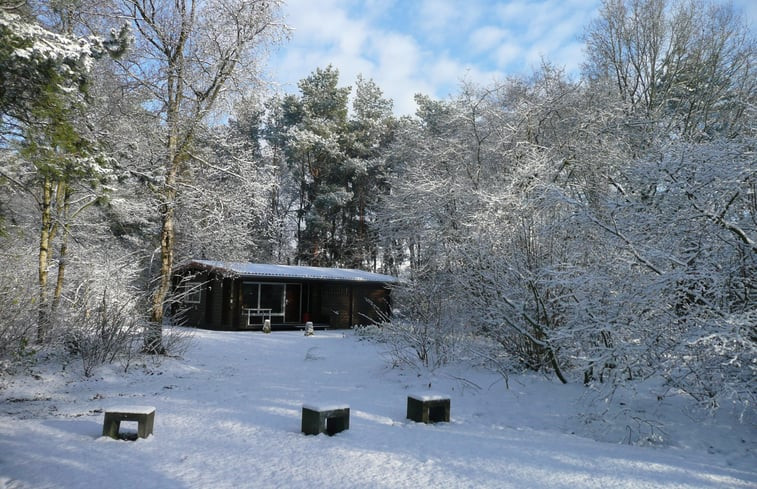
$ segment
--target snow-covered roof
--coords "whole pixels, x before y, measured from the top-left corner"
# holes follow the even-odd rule
[[[203,260],[192,260],[181,265],[179,269],[196,268],[210,269],[233,275],[243,277],[259,277],[292,279],[329,280],[353,282],[397,283],[398,279],[394,276],[352,269],[283,265],[265,264],[242,262],[234,262]]]

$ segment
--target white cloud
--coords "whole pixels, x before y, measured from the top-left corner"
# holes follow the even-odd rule
[[[330,0],[322,0],[316,9],[309,0],[293,0],[286,3],[285,10],[286,15],[285,22],[294,29],[292,41],[295,45],[306,41],[304,40],[319,42],[333,40],[338,31],[330,27],[344,22],[346,13],[338,1]]]
[[[434,86],[426,80],[420,68],[422,64],[422,56],[421,49],[413,38],[409,36],[395,33],[377,32],[372,33],[372,47],[375,51],[378,61],[375,72],[364,74],[373,78],[386,95],[394,101],[396,113],[405,114],[415,112],[414,94],[419,92],[428,93],[433,93]]]
[[[419,13],[419,20],[422,27],[427,33],[442,33],[448,30],[449,26],[459,20],[460,3],[453,0],[424,0],[421,5]]]
[[[484,26],[473,31],[469,37],[468,45],[472,51],[477,52],[487,51],[496,49],[505,39],[509,37],[509,31],[500,27],[490,26]]]
[[[508,26],[516,23],[524,23],[539,8],[537,4],[525,1],[508,1],[510,2],[499,3],[495,5],[494,9],[499,19]]]
[[[442,45],[451,42],[462,44],[466,42],[469,31],[485,18],[488,2],[479,0],[469,0],[465,1],[455,0],[423,0],[418,10],[416,23],[425,42]],[[404,5],[412,5],[407,0]]]
[[[419,47],[412,37],[406,35],[393,33],[374,33],[373,46],[377,54],[379,61],[379,66],[381,70],[392,74],[394,78],[398,79],[410,76],[416,71],[419,64],[421,56]]]
[[[503,69],[517,61],[521,57],[524,50],[523,46],[511,42],[507,42],[497,47],[494,53],[494,58],[496,61],[498,66]]]
[[[574,42],[564,46],[556,52],[553,55],[549,60],[556,66],[564,68],[568,74],[578,74],[584,59],[584,45],[580,42]]]
[[[462,79],[487,85],[507,74],[527,74],[539,65],[543,57],[571,71],[577,69],[582,59],[581,47],[575,38],[596,8],[590,5],[599,0],[521,0],[492,2],[473,0],[464,3],[457,0],[425,0],[416,3],[405,0],[318,0],[290,0],[286,5],[288,21],[295,29],[292,39],[272,61],[273,76],[282,82],[285,91],[296,92],[297,82],[319,68],[331,64],[340,70],[341,85],[353,85],[358,74],[374,79],[386,96],[394,100],[396,114],[414,113],[413,95],[419,92],[442,98],[456,92]]]
[[[429,71],[432,79],[438,82],[445,83],[456,83],[465,71],[465,67],[455,60],[453,60],[448,57],[444,57],[434,61],[430,67]]]
[[[570,72],[575,72],[582,61],[583,53],[576,45],[584,27],[596,11],[596,1],[574,0],[537,0],[532,1],[516,1],[498,4],[494,9],[495,18],[512,29],[511,35],[497,50],[494,59],[502,68],[512,72],[527,74],[539,67],[543,60],[549,61],[558,66],[564,66]]]

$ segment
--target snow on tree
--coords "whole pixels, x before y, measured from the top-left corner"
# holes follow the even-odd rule
[[[111,37],[106,39],[96,36],[77,39],[51,31],[2,8],[0,12],[0,111],[2,118],[2,135],[16,134],[22,124],[30,123],[33,117],[30,113],[49,93],[68,94],[83,91],[94,60],[108,53],[121,54],[130,41],[130,31],[126,25],[119,30],[111,32]]]
[[[155,4],[149,1],[133,0],[123,4],[122,14],[131,19],[137,39],[134,56],[125,63],[126,74],[152,94],[151,104],[164,125],[162,165],[163,171],[159,192],[159,213],[161,218],[160,259],[161,264],[153,296],[150,328],[145,339],[145,349],[161,353],[161,327],[167,296],[171,286],[171,276],[174,260],[176,224],[175,215],[182,168],[191,162],[198,129],[235,87],[250,87],[254,85],[260,60],[270,43],[276,42],[283,33],[283,26],[278,19],[279,2],[223,0],[200,2],[192,0]]]
[[[757,303],[754,296],[755,236],[753,133],[745,129],[685,138],[668,130],[677,125],[653,114],[659,130],[645,129],[643,146],[639,146],[638,114],[628,114],[626,100],[612,91],[567,82],[560,72],[547,65],[530,79],[510,80],[492,87],[467,86],[449,103],[420,98],[418,118],[405,122],[388,158],[395,160],[391,197],[385,200],[382,235],[399,243],[397,259],[408,266],[408,291],[399,302],[412,319],[403,334],[416,344],[449,345],[457,336],[454,323],[499,347],[483,352],[488,361],[511,362],[527,368],[552,371],[564,381],[579,379],[609,395],[618,386],[660,374],[670,387],[687,393],[709,408],[728,401],[752,406],[755,396],[746,379],[755,373],[753,323]],[[740,113],[743,128],[753,127],[754,111]],[[680,118],[674,111],[664,117]]]
[[[338,87],[339,75],[337,70],[330,66],[324,69],[318,69],[308,77],[299,82],[301,96],[289,96],[282,100],[278,120],[273,122],[274,131],[269,132],[269,141],[281,150],[295,179],[299,182],[297,221],[297,261],[316,265],[335,265],[361,268],[375,266],[377,262],[376,236],[370,222],[377,203],[375,196],[381,193],[384,159],[377,157],[390,140],[393,124],[391,101],[384,99],[380,90],[371,80],[357,79],[352,115],[348,103],[352,87]]]
[[[50,326],[50,315],[54,314],[61,297],[65,273],[70,223],[79,213],[98,200],[97,192],[92,190],[106,175],[107,171],[92,139],[88,137],[89,130],[84,121],[85,100],[84,96],[94,61],[106,54],[121,55],[129,42],[129,30],[125,26],[107,40],[94,36],[78,39],[71,36],[55,33],[2,8],[0,12],[0,73],[0,114],[2,118],[0,133],[7,145],[3,149],[10,152],[16,151],[19,158],[11,157],[14,163],[5,167],[1,175],[19,188],[33,196],[39,209],[40,221],[38,260],[38,341],[44,341]],[[48,274],[52,264],[53,246],[58,233],[60,238],[55,289],[50,301],[48,287]]]

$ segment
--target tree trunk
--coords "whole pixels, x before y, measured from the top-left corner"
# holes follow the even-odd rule
[[[176,65],[169,65],[169,72],[175,74],[169,75],[168,86],[168,96],[169,106],[167,112],[167,123],[169,130],[167,145],[167,160],[165,170],[165,181],[162,193],[162,201],[160,206],[161,220],[161,227],[160,250],[161,262],[159,282],[152,299],[152,310],[149,324],[145,334],[144,345],[145,353],[164,354],[165,350],[162,343],[162,326],[166,299],[170,291],[175,237],[175,219],[176,185],[177,175],[181,161],[179,115],[183,85],[180,61],[176,61]]]
[[[171,275],[173,266],[175,235],[175,217],[176,177],[178,164],[178,157],[175,153],[175,136],[171,135],[169,145],[170,161],[167,171],[165,184],[162,197],[163,201],[160,206],[161,220],[161,230],[160,249],[161,265],[158,286],[153,295],[150,321],[145,337],[144,350],[149,353],[161,354],[165,352],[162,342],[162,326],[166,301],[171,285]]]
[[[556,354],[550,345],[548,349],[548,354],[550,358],[550,362],[554,370],[557,377],[563,384],[567,384],[568,382],[562,371],[562,370],[557,360]]]
[[[146,86],[157,87],[156,99],[161,110],[165,109],[165,128],[168,134],[164,164],[165,183],[161,192],[160,273],[152,298],[150,322],[146,332],[144,350],[153,353],[163,353],[162,325],[166,300],[170,292],[175,240],[175,211],[177,191],[176,185],[181,165],[186,157],[195,131],[212,108],[242,59],[247,57],[249,47],[255,46],[265,30],[277,29],[273,17],[278,3],[254,2],[239,0],[219,2],[218,18],[203,18],[199,23],[195,15],[208,15],[206,7],[216,3],[193,0],[177,0],[173,2],[158,2],[143,0],[126,1],[126,14],[134,19],[134,27],[151,52],[143,61],[159,69],[157,78],[146,80]],[[204,37],[212,35],[214,46],[206,51],[202,49]],[[174,5],[162,9],[163,3]]]
[[[45,341],[49,332],[50,320],[47,292],[47,288],[49,275],[48,271],[53,240],[56,232],[56,226],[54,222],[52,213],[54,192],[52,180],[48,177],[44,177],[42,184],[41,217],[40,240],[38,258],[38,317],[37,340],[40,344]]]
[[[175,238],[174,223],[174,210],[175,190],[169,189],[168,178],[163,196],[164,201],[161,205],[162,226],[161,231],[161,266],[158,286],[153,296],[151,316],[144,340],[144,350],[149,353],[161,354],[165,352],[162,342],[162,325],[166,298],[170,290],[173,261],[173,250]]]
[[[60,199],[62,194],[62,213],[61,218],[63,226],[61,241],[61,245],[59,251],[59,260],[56,283],[51,309],[51,317],[55,317],[60,301],[62,294],[66,265],[68,246],[69,233],[70,201],[71,194],[70,187],[65,183],[61,182],[58,186],[58,198]]]

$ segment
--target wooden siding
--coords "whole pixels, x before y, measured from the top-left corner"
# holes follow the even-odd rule
[[[242,318],[243,296],[243,282],[280,283],[285,285],[285,315],[273,317],[273,324],[282,327],[300,325],[309,320],[319,325],[327,325],[333,328],[346,328],[382,320],[380,316],[389,314],[389,289],[378,283],[357,284],[348,282],[320,280],[308,280],[298,281],[248,277],[238,278],[223,277],[211,271],[185,271],[185,281],[202,284],[199,291],[199,303],[179,303],[173,310],[176,318],[182,320],[185,325],[209,329],[228,330],[246,329],[246,319]],[[177,277],[174,283],[178,286],[182,279]]]
[[[390,313],[390,306],[388,289],[381,287],[373,287],[361,286],[355,288],[352,298],[352,326],[370,324],[375,322],[379,322]]]

